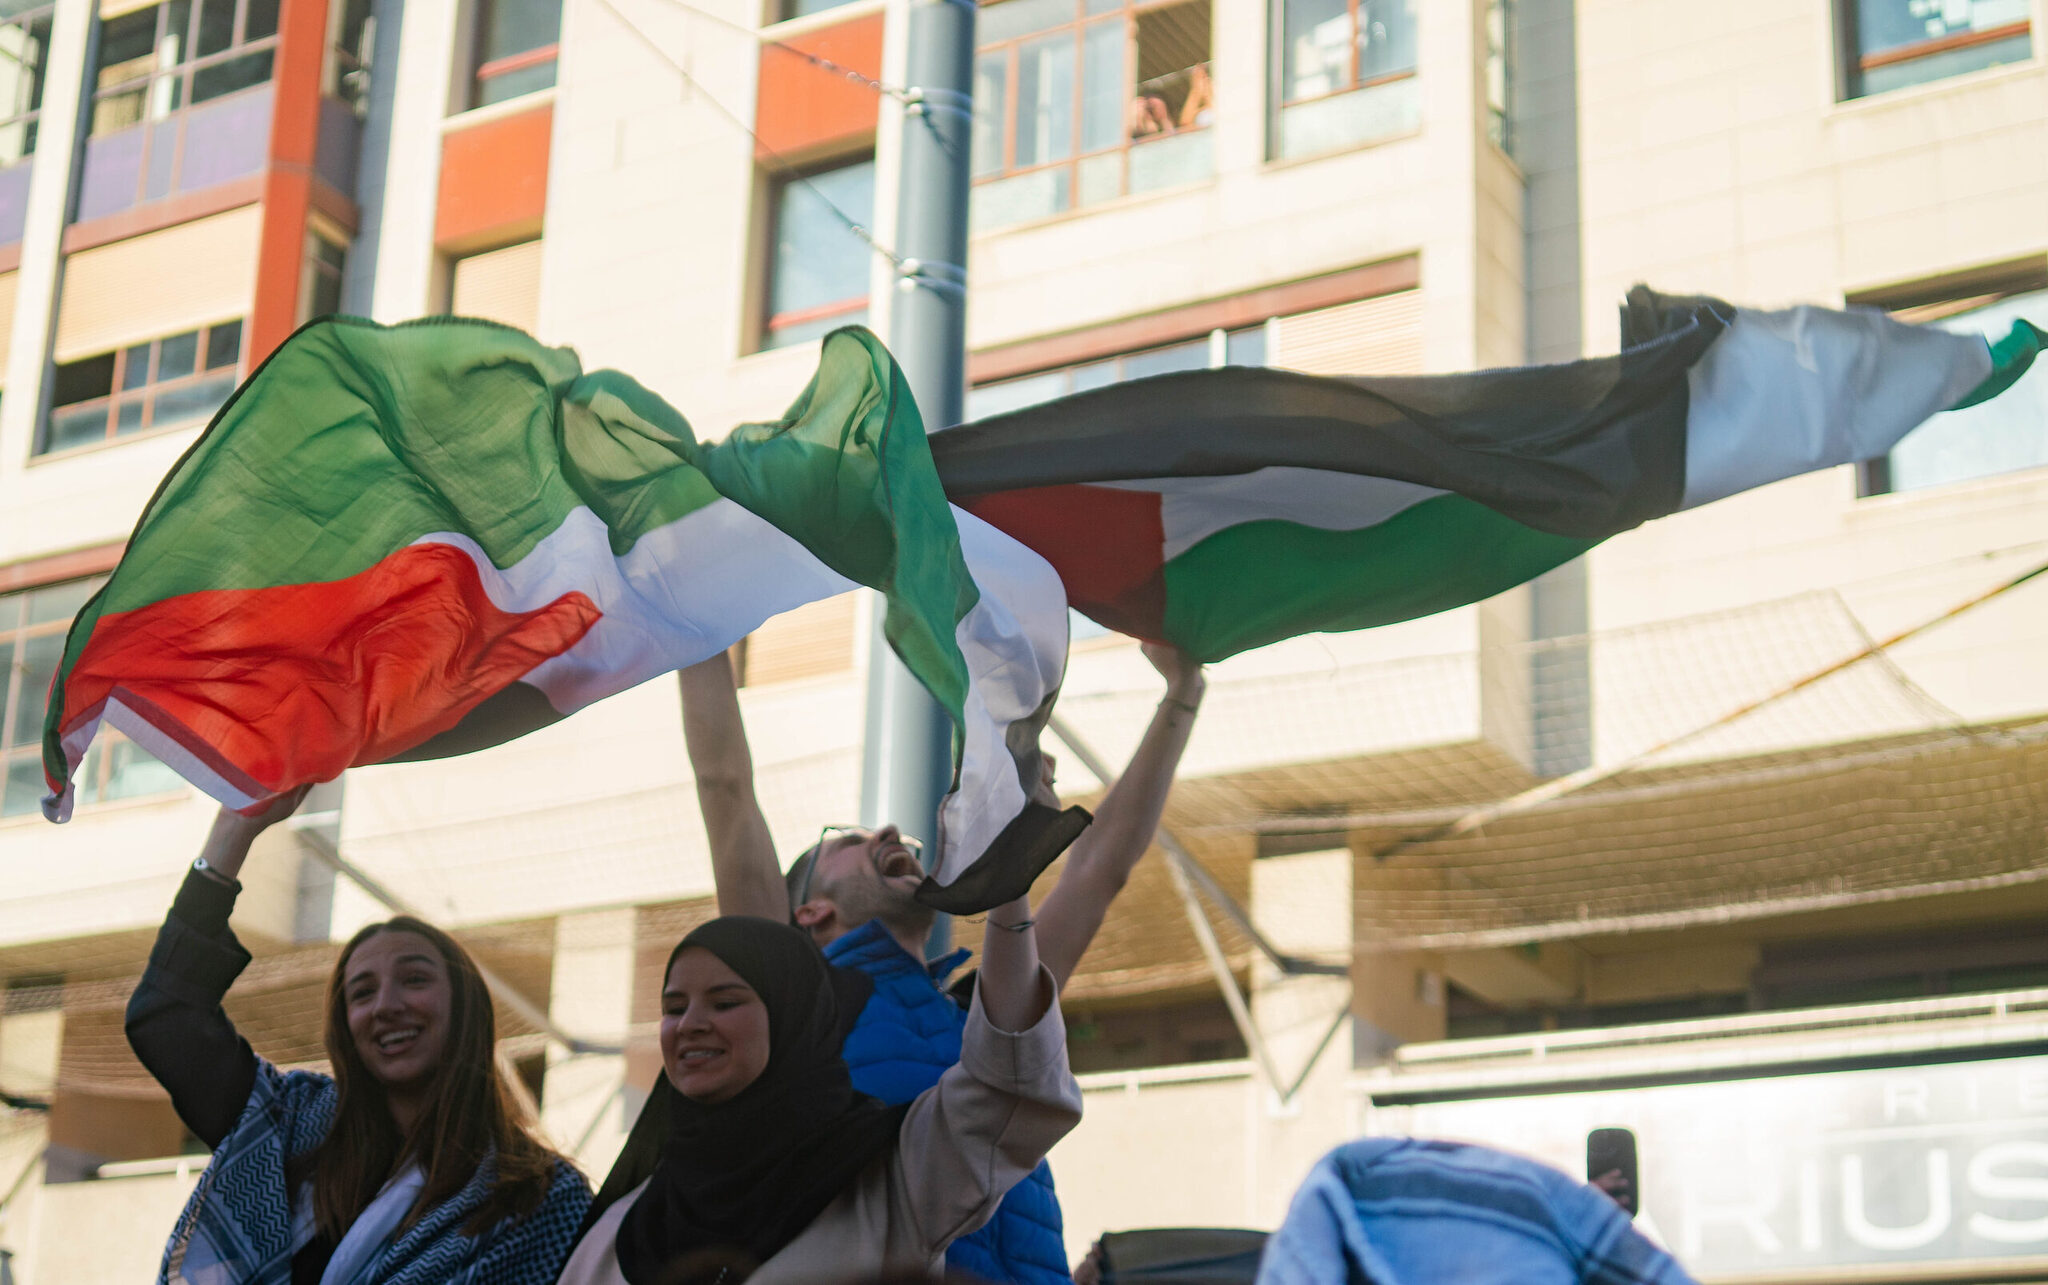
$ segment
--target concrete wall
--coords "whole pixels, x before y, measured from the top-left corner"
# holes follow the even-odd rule
[[[26,1207],[9,1209],[7,1228],[16,1279],[24,1285],[123,1285],[155,1277],[167,1238],[204,1165],[203,1156],[168,1171],[51,1186],[32,1185],[18,1200]]]

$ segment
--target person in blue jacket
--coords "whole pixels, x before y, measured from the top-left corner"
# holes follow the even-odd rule
[[[928,962],[925,955],[935,915],[913,895],[925,876],[917,842],[895,827],[832,826],[783,874],[754,788],[752,764],[730,665],[723,654],[680,672],[685,734],[707,831],[720,913],[791,919],[819,943],[831,963],[864,972],[875,987],[842,1049],[857,1089],[891,1104],[911,1101],[959,1059],[966,1011],[944,988],[969,953],[962,949]],[[1206,686],[1201,665],[1178,649],[1146,643],[1143,653],[1166,680],[1167,690],[1126,770],[1097,807],[1094,821],[1069,850],[1057,884],[1040,905],[1034,918],[1040,958],[1061,987],[1067,982],[1138,860],[1150,846]],[[993,1282],[1045,1285],[1069,1281],[1058,1201],[1049,1168],[1043,1164],[1010,1192],[988,1224],[950,1247],[947,1266]]]
[[[1257,1285],[1666,1285],[1697,1285],[1683,1267],[1641,1233],[1604,1188],[1584,1183],[1538,1161],[1479,1145],[1399,1137],[1362,1139],[1338,1147],[1320,1160],[1294,1196],[1283,1224],[1264,1244]]]

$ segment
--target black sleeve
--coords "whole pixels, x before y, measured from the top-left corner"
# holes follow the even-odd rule
[[[251,959],[227,925],[240,884],[229,885],[196,871],[188,875],[158,936],[147,967],[127,1005],[125,1026],[129,1043],[143,1065],[166,1088],[181,1119],[209,1148],[217,1147],[236,1122],[254,1086],[257,1058],[222,1009],[221,998]]]

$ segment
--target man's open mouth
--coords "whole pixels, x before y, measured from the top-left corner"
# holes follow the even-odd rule
[[[897,846],[882,855],[879,860],[879,870],[886,879],[909,875],[922,877],[924,871],[916,857],[906,849]]]

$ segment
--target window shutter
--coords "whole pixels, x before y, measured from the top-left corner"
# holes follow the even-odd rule
[[[450,310],[456,315],[498,321],[531,334],[537,330],[542,241],[538,239],[459,259],[454,263]]]
[[[1422,372],[1421,289],[1412,289],[1276,319],[1276,352],[1269,357],[1269,365],[1320,375],[1379,374],[1414,374]]]
[[[65,259],[55,353],[58,362],[96,355],[130,344],[185,331],[208,323],[247,317],[254,297],[262,208],[255,204],[72,254]]]
[[[743,682],[750,686],[837,674],[849,671],[853,665],[857,594],[846,593],[784,613],[769,620],[746,639]]]

